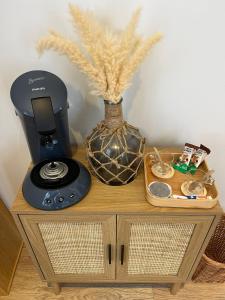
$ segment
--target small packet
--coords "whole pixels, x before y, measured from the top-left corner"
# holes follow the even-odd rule
[[[211,150],[205,146],[201,144],[200,147],[199,152],[201,149],[201,154],[200,158],[195,164],[196,168],[197,167],[203,162],[206,157],[206,156],[210,154]]]
[[[186,143],[185,142],[185,146],[183,151],[181,155],[178,159],[173,165],[174,169],[175,169],[183,173],[186,173],[188,171],[188,167],[192,156],[194,152],[198,149],[198,147],[192,144]]]
[[[199,166],[204,160],[207,155],[210,154],[211,150],[205,146],[201,144],[199,148],[194,152],[191,158],[190,167],[189,165],[189,170],[191,174],[195,174],[196,170]]]

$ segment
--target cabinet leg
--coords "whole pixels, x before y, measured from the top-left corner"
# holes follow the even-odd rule
[[[56,295],[60,294],[61,288],[59,284],[60,283],[52,282],[50,283],[52,288],[53,288],[54,292]]]
[[[183,283],[182,282],[178,282],[171,285],[173,286],[171,287],[170,291],[172,295],[175,295],[183,285]]]

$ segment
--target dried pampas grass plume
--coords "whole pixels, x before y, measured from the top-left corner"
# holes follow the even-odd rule
[[[158,33],[149,38],[143,39],[135,33],[136,28],[140,17],[140,8],[135,11],[130,21],[122,33],[113,32],[102,26],[90,12],[81,10],[79,7],[70,4],[69,7],[72,18],[73,24],[80,38],[83,50],[74,42],[51,30],[48,35],[39,40],[37,46],[37,51],[41,54],[46,50],[52,49],[60,54],[65,55],[87,76],[93,89],[91,93],[100,96],[115,103],[120,101],[122,93],[129,85],[133,75],[152,47],[156,43],[160,40],[162,34]]]

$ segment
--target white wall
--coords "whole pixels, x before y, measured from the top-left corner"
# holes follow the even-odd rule
[[[223,181],[225,169],[224,157],[225,153],[225,42],[224,34],[225,22],[225,0],[169,0],[112,0],[73,0],[82,7],[93,9],[99,18],[104,22],[116,28],[123,28],[135,7],[139,6],[143,7],[140,25],[138,29],[141,34],[148,35],[160,30],[164,35],[163,40],[157,45],[141,67],[134,79],[132,87],[124,94],[124,114],[129,122],[139,127],[147,138],[147,142],[153,145],[181,145],[188,141],[197,144],[203,143],[212,149],[212,153],[209,159],[211,167],[215,168],[223,205],[225,208],[225,185]],[[74,35],[68,12],[67,1],[53,0],[1,0],[0,21],[1,50],[0,61],[0,91],[1,95],[0,114],[0,197],[10,206],[23,179],[30,159],[25,140],[19,120],[14,113],[14,109],[10,101],[9,92],[11,84],[16,77],[24,72],[34,69],[43,69],[54,73],[63,79],[68,88],[70,105],[70,122],[73,132],[80,143],[83,139],[103,116],[103,104],[88,93],[87,81],[66,59],[52,52],[45,53],[43,57],[39,58],[35,50],[35,43],[41,36],[45,35],[48,29],[52,28],[70,37]]]

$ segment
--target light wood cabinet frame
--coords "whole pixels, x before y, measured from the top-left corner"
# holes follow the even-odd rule
[[[47,281],[48,285],[54,289],[55,293],[59,293],[61,283],[73,283],[78,284],[82,283],[91,284],[127,284],[168,283],[172,285],[171,291],[174,295],[186,281],[190,280],[223,212],[219,204],[210,209],[182,208],[155,207],[146,201],[143,169],[134,181],[124,186],[112,187],[99,182],[95,177],[92,177],[92,185],[90,190],[84,199],[77,204],[65,209],[57,211],[49,212],[36,209],[30,206],[23,198],[22,190],[21,188],[11,209],[14,219],[35,266],[42,280]],[[145,223],[160,224],[164,223],[173,224],[195,224],[193,231],[178,271],[175,275],[138,274],[134,275],[128,274],[127,263],[127,252],[130,239],[130,232],[131,224]],[[63,274],[56,274],[53,267],[38,224],[45,222],[53,223],[94,222],[101,223],[102,227],[104,250],[104,274],[84,274],[80,275],[67,273]],[[78,148],[74,156],[74,158],[80,161],[87,166],[85,155],[85,149]],[[121,245],[124,245],[124,263],[121,267],[120,257]],[[178,148],[166,148],[161,152],[179,152]],[[109,264],[108,255],[108,244],[111,244],[111,264]],[[147,147],[145,152],[151,152],[153,149]]]
[[[86,279],[93,281],[106,280],[114,280],[115,278],[116,245],[116,216],[93,215],[87,216],[67,216],[66,219],[60,215],[46,215],[42,216],[36,215],[34,216],[28,215],[21,216],[21,221],[31,244],[34,253],[38,260],[39,265],[45,277],[48,282],[70,282],[79,281],[83,282]],[[89,224],[100,223],[102,224],[103,241],[104,249],[104,256],[103,260],[104,266],[104,274],[68,274],[70,273],[62,274],[56,274],[51,263],[48,252],[45,245],[42,235],[39,228],[39,224],[44,223],[42,222],[51,224],[52,223],[85,223]],[[109,245],[111,245],[111,263],[109,263]],[[73,255],[71,252],[71,259],[73,259]]]

